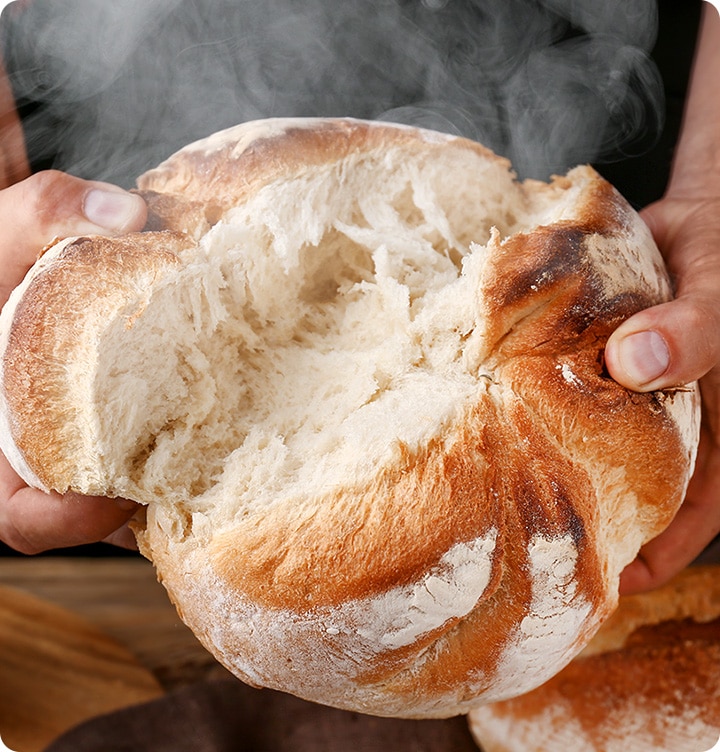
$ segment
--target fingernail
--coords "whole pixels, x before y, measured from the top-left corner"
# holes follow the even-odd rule
[[[131,225],[138,215],[139,203],[143,200],[129,193],[118,191],[107,191],[99,189],[93,189],[86,195],[84,205],[84,212],[87,219],[98,227],[115,232],[121,232]]]
[[[622,366],[630,378],[640,386],[648,384],[661,376],[668,368],[670,361],[670,353],[665,341],[656,331],[642,331],[628,336],[622,340],[619,346],[619,359]]]

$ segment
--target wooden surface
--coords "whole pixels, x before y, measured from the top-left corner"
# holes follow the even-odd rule
[[[6,746],[18,752],[40,752],[61,733],[80,722],[129,705],[148,701],[163,695],[162,688],[151,672],[142,666],[132,653],[120,643],[72,612],[17,589],[0,585],[0,732]]]
[[[205,678],[227,675],[182,624],[149,563],[141,559],[73,559],[41,558],[0,558],[0,736],[9,749],[25,752],[40,750],[65,729],[87,718],[161,695],[165,691]]]
[[[102,558],[92,559],[49,557],[0,559],[0,584],[19,588],[74,612],[126,646],[165,688],[175,688],[201,679],[227,676],[225,671],[200,644],[192,633],[180,620],[164,589],[157,581],[154,569],[144,558]]]

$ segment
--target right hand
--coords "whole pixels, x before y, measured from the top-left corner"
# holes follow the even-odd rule
[[[637,558],[622,572],[621,595],[651,590],[663,584],[693,561],[720,532],[720,199],[708,191],[697,197],[667,197],[644,209],[642,213],[664,255],[675,282],[675,300],[639,312],[620,325],[608,342],[605,353],[609,373],[628,389],[644,392],[670,388],[698,380],[702,397],[702,413],[700,441],[695,469],[684,501],[673,521],[660,535],[643,546]],[[647,345],[651,334],[655,347]]]
[[[141,198],[110,184],[82,180],[57,171],[46,171],[37,173],[0,191],[0,306],[4,305],[13,289],[17,286],[45,247],[57,239],[86,234],[118,235],[143,229],[148,209]],[[64,495],[44,492],[28,487],[0,453],[0,540],[18,551],[29,554],[51,549],[95,542],[103,540],[128,547],[133,547],[133,538],[125,526],[139,506],[129,500],[84,496],[72,492]]]

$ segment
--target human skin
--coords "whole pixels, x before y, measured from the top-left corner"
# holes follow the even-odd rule
[[[55,171],[40,172],[31,176],[26,157],[21,127],[15,111],[12,94],[0,67],[0,229],[0,306],[4,305],[11,291],[22,279],[43,248],[58,238],[87,233],[112,235],[142,229],[146,218],[146,206],[140,198],[111,185],[83,180]],[[65,547],[103,540],[131,547],[134,541],[125,524],[137,509],[137,505],[125,499],[112,500],[75,494],[47,494],[27,486],[0,453],[0,540],[18,551],[30,554],[53,548]]]
[[[684,503],[669,528],[643,547],[636,560],[622,573],[621,592],[627,594],[660,586],[693,560],[720,532],[720,99],[717,94],[720,77],[720,15],[709,3],[705,3],[699,42],[681,134],[675,154],[670,180],[664,197],[641,212],[663,254],[675,286],[675,301],[642,311],[624,322],[613,334],[607,344],[605,356],[609,374],[625,387],[643,392],[676,386],[699,380],[702,399],[701,439],[696,467]]]

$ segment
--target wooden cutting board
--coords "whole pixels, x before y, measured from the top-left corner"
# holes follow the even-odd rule
[[[0,738],[0,751],[5,747],[17,752],[40,752],[63,732],[83,721],[101,714],[158,697],[164,692],[153,674],[142,666],[125,647],[90,623],[72,612],[18,589],[0,586]]]

